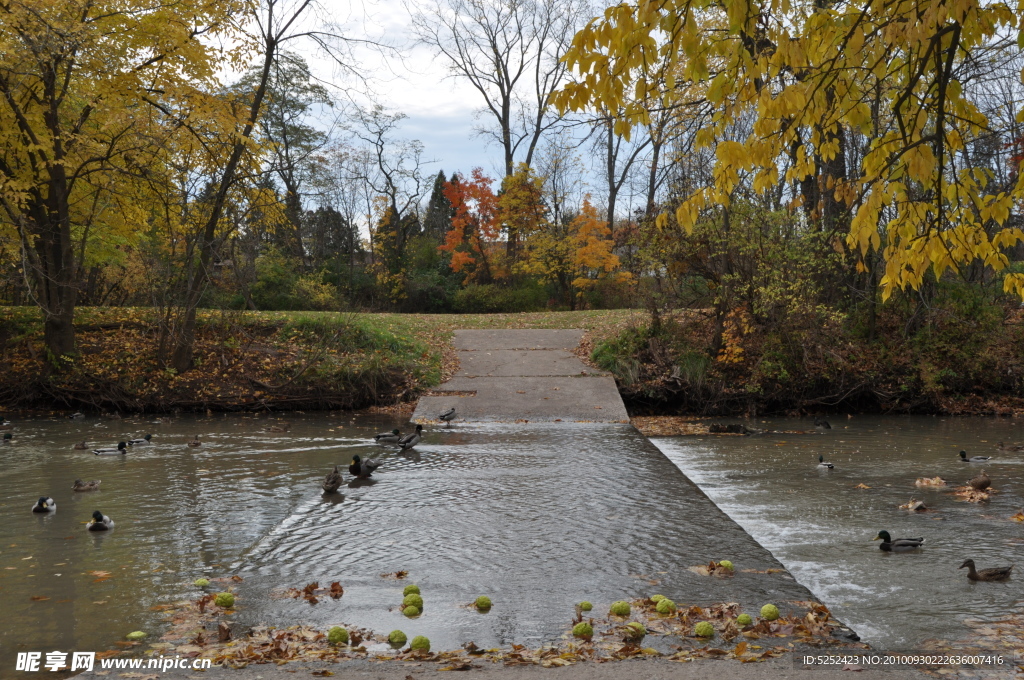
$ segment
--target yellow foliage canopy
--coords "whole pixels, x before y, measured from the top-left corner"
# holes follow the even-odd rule
[[[1014,34],[1023,45],[1020,7],[977,0],[870,0],[866,3],[780,0],[667,0],[617,4],[578,33],[566,59],[579,76],[554,97],[560,108],[622,111],[621,133],[649,119],[649,98],[660,96],[662,105],[681,104],[698,91],[715,107],[711,125],[698,135],[698,144],[715,148],[714,182],[689,194],[676,211],[678,222],[689,229],[708,207],[727,204],[733,189],[746,177],[752,177],[755,190],[766,192],[781,181],[792,182],[821,173],[820,166],[839,155],[838,131],[860,134],[866,141],[856,172],[848,178],[825,178],[824,188],[852,213],[847,243],[856,253],[881,248],[887,265],[882,284],[885,296],[898,288],[919,286],[930,266],[938,275],[977,259],[999,271],[1009,263],[1002,251],[1024,239],[1024,232],[1005,223],[1013,207],[1024,198],[1024,176],[1017,175],[1010,191],[989,191],[987,172],[972,166],[966,148],[992,125],[956,77],[958,68],[983,54],[1013,53],[1005,38]],[[1010,274],[1004,280],[1005,290],[1024,295],[1024,275]],[[745,137],[730,136],[740,120],[753,121]]]

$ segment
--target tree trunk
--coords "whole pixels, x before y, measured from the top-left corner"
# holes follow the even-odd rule
[[[260,80],[250,108],[249,116],[239,139],[234,145],[221,177],[202,235],[199,260],[195,273],[189,281],[184,303],[185,313],[180,332],[175,339],[175,345],[170,361],[171,367],[181,374],[192,368],[195,337],[196,309],[209,278],[209,267],[212,261],[216,239],[216,229],[224,210],[228,193],[235,181],[237,168],[245,149],[245,140],[249,139],[255,127],[267,89],[270,74],[277,51],[277,40],[268,36],[265,44],[266,50]]]

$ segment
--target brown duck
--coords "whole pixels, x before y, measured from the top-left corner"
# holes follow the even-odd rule
[[[983,469],[981,474],[969,480],[968,483],[971,487],[978,491],[986,491],[991,485],[991,480]]]
[[[335,466],[333,471],[327,474],[322,485],[324,492],[329,493],[336,493],[338,489],[343,483],[343,476],[338,466]]]
[[[976,581],[1000,581],[1008,579],[1010,577],[1013,565],[1005,567],[990,568],[977,571],[973,559],[966,559],[959,568],[968,567],[968,576],[969,580]]]

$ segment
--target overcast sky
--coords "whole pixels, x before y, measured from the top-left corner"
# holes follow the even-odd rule
[[[409,12],[401,0],[378,0],[354,5],[344,0],[322,0],[332,19],[343,23],[345,35],[366,38],[389,45],[393,50],[357,48],[356,56],[378,103],[409,116],[401,124],[399,135],[407,139],[419,139],[424,145],[423,159],[433,162],[425,167],[432,175],[443,169],[447,176],[457,169],[467,175],[473,167],[480,166],[493,176],[501,175],[501,151],[496,145],[486,145],[484,139],[472,133],[474,126],[490,121],[474,118],[483,103],[480,95],[465,81],[449,77],[444,63],[435,59],[430,49],[414,44]],[[357,84],[351,77],[342,77],[331,60],[308,46],[299,50],[309,62],[315,75],[340,87]],[[369,100],[357,94],[357,98],[364,103]],[[363,89],[360,84],[349,91]]]

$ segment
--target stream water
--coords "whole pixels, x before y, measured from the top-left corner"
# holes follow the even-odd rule
[[[1024,506],[1024,453],[997,451],[998,442],[1024,442],[1024,426],[1011,418],[859,417],[831,419],[832,430],[804,436],[770,435],[747,437],[671,437],[654,439],[655,444],[722,509],[771,552],[839,618],[855,629],[866,641],[883,650],[912,649],[927,638],[956,638],[964,633],[963,618],[997,619],[1019,610],[1024,599],[1024,524],[1008,519]],[[952,485],[961,485],[985,469],[997,491],[986,504],[969,503],[955,498],[948,488],[928,489],[915,487],[916,478],[941,476]],[[973,558],[980,568],[1018,563],[1013,580],[1003,583],[971,583],[959,566],[968,558]],[[925,547],[912,553],[884,553],[872,539],[882,529],[895,537],[925,537]],[[776,430],[815,429],[810,421],[768,420],[747,425]],[[913,498],[924,501],[930,511],[912,512],[898,508]],[[961,463],[958,451],[992,458],[985,464]],[[836,466],[831,471],[817,467],[819,454]]]
[[[33,419],[15,423],[14,444],[0,448],[0,608],[0,669],[10,669],[16,651],[101,651],[136,629],[158,634],[164,626],[154,606],[199,595],[194,579],[239,575],[237,624],[348,624],[428,635],[439,650],[472,640],[482,646],[551,642],[567,630],[574,603],[587,598],[602,613],[611,601],[661,592],[681,603],[739,602],[754,611],[761,603],[805,599],[808,592],[787,576],[744,573],[779,566],[748,532],[867,640],[891,649],[929,637],[958,635],[960,615],[994,615],[1020,603],[1020,583],[970,585],[955,566],[970,556],[982,567],[1011,562],[1020,554],[1022,525],[1006,519],[1021,506],[1024,454],[1001,454],[986,467],[1000,492],[984,507],[954,501],[945,493],[914,490],[914,477],[939,475],[958,482],[976,467],[955,461],[957,450],[992,453],[998,439],[1015,440],[1013,421],[867,418],[838,423],[831,433],[798,437],[662,438],[654,446],[629,426],[493,424],[430,429],[422,443],[406,455],[371,442],[374,432],[409,425],[393,418],[334,413],[259,419],[233,416],[100,420]],[[339,495],[322,496],[322,475],[357,453],[383,462],[372,482],[343,486]],[[317,603],[270,597],[276,590],[338,580],[346,590],[342,598]],[[926,535],[928,547],[918,555],[884,555],[870,539],[884,527],[895,535]],[[73,450],[76,440],[104,446],[150,432],[154,442],[120,457]],[[409,620],[398,611],[402,588],[408,582],[420,584],[426,604],[423,616]],[[726,557],[737,563],[737,577],[725,581],[698,576],[687,567]],[[114,531],[90,534],[84,527],[94,509],[115,520]],[[895,508],[915,494],[938,511],[913,515]],[[41,494],[54,497],[57,513],[37,516],[28,510]],[[103,480],[98,492],[73,493],[75,478]],[[486,615],[464,606],[482,594],[496,604]],[[833,459],[837,469],[823,474],[815,467],[818,451]],[[690,479],[746,529],[728,521]],[[381,577],[397,570],[410,572],[405,581]],[[291,425],[288,433],[265,432],[274,423]],[[184,445],[197,434],[203,446]]]

